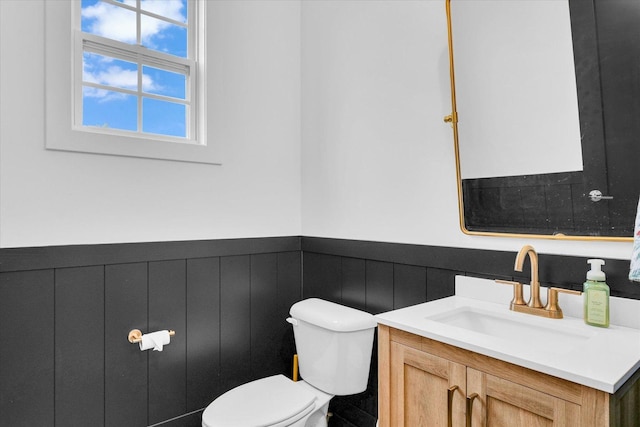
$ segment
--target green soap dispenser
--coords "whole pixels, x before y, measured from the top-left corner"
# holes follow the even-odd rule
[[[601,266],[605,264],[604,260],[600,259],[590,259],[586,262],[591,265],[591,270],[587,272],[587,280],[584,284],[583,293],[584,291],[584,319],[585,323],[593,326],[604,327],[609,327],[609,305],[610,287],[605,283],[606,277],[605,273],[601,270]]]

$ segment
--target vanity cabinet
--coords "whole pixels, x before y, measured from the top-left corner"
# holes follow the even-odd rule
[[[378,325],[379,373],[379,427],[432,427],[545,426],[606,427],[640,426],[640,376],[638,372],[614,395],[515,365],[382,325]]]

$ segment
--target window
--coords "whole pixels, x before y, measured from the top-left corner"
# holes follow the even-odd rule
[[[47,148],[52,149],[211,163],[216,163],[212,147],[207,145],[205,137],[206,111],[205,63],[203,45],[205,2],[193,0],[76,0],[72,2],[46,2],[46,39]],[[67,52],[71,61],[65,63],[64,57]],[[60,103],[69,107],[60,109]]]
[[[186,0],[129,0],[121,2],[105,0],[82,0],[80,16],[81,24],[76,36],[75,54],[78,65],[82,67],[82,79],[76,85],[74,100],[77,106],[75,110],[75,124],[107,132],[116,129],[142,135],[151,134],[190,140],[195,131],[191,118],[192,101],[195,97],[195,83],[192,78],[195,73],[194,48],[194,38],[191,34],[193,19],[189,19],[190,9]]]

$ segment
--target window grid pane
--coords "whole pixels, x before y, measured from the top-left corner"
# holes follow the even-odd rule
[[[187,105],[144,97],[142,99],[142,132],[149,133],[174,136],[183,138],[187,137],[186,119],[187,117]]]
[[[137,97],[120,92],[111,91],[84,86],[83,89],[83,126],[94,127],[105,129],[116,129],[136,132],[138,128],[136,115],[137,105]],[[97,92],[102,92],[99,96],[95,96]]]
[[[138,43],[137,32],[137,11],[124,7],[120,5],[109,3],[98,0],[82,0],[81,7],[81,25],[82,31],[99,36],[129,44],[134,44]]]
[[[141,45],[149,49],[184,58],[187,58],[187,28],[142,14],[140,22]],[[163,37],[159,37],[160,33]]]
[[[143,65],[143,84],[142,88],[143,92],[166,96],[182,100],[187,100],[187,75],[173,72],[154,67]]]
[[[83,82],[87,82],[115,88],[126,89],[133,91],[138,91],[138,64],[129,61],[125,61],[108,56],[86,51],[83,56]]]
[[[157,16],[182,23],[186,25],[188,22],[188,3],[185,1],[176,0],[166,1],[150,1],[141,1],[141,9],[144,11],[149,12]]]

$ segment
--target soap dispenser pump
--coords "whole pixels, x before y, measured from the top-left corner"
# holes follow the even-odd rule
[[[584,285],[584,320],[586,324],[605,328],[609,326],[609,305],[610,289],[606,282],[606,274],[601,270],[601,266],[605,264],[604,260],[600,259],[590,259],[586,262],[591,265],[591,269],[587,273],[587,279]]]

